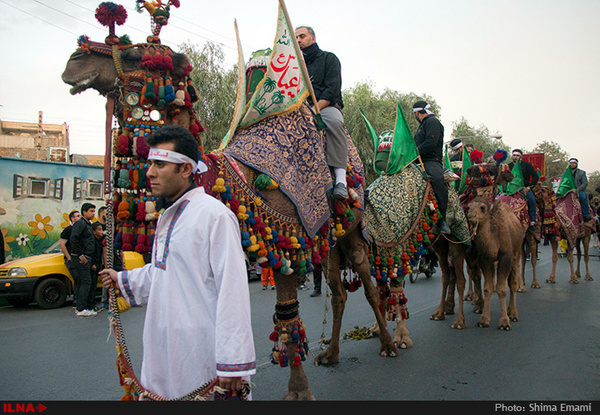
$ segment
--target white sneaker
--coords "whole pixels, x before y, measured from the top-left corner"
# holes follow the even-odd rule
[[[94,317],[98,314],[95,311],[87,309],[85,309],[81,311],[76,311],[76,317]]]

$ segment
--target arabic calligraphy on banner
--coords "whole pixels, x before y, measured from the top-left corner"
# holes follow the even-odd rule
[[[262,81],[257,87],[256,91],[248,105],[244,116],[238,127],[247,127],[269,116],[280,114],[298,108],[309,93],[301,72],[298,53],[302,53],[296,50],[294,39],[294,32],[280,6],[276,35],[273,50],[267,71]]]

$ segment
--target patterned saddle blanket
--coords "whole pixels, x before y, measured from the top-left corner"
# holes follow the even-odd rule
[[[378,246],[385,247],[393,247],[403,244],[419,226],[424,209],[429,209],[428,181],[424,179],[423,171],[416,164],[411,164],[395,175],[380,175],[369,187],[369,201],[366,205],[364,217],[367,223],[368,232]],[[454,236],[465,243],[470,245],[470,236],[467,221],[456,192],[453,186],[449,186],[449,202],[446,216],[448,224]]]
[[[583,216],[580,202],[577,193],[574,191],[570,191],[564,197],[557,198],[556,205],[556,215],[565,236],[571,246],[575,246],[577,239],[583,237],[585,233]]]
[[[237,131],[233,139],[224,152],[239,161],[272,178],[279,186],[280,190],[288,196],[295,206],[302,224],[307,233],[312,238],[330,217],[330,209],[326,192],[333,187],[332,176],[326,162],[324,141],[313,120],[313,116],[304,105],[297,110],[284,115],[273,116],[242,130]],[[354,173],[364,177],[364,169],[357,151],[350,137],[348,135],[349,166]],[[360,203],[363,207],[363,187],[357,190]]]

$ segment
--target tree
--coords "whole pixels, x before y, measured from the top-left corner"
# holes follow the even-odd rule
[[[484,152],[483,161],[486,162],[499,149],[507,150],[510,158],[510,147],[508,146],[500,139],[491,138],[489,129],[484,124],[476,128],[469,125],[467,121],[463,116],[459,121],[452,122],[453,129],[450,137],[448,137],[448,141],[452,139],[452,137],[459,137],[464,144],[472,144],[476,149]]]
[[[202,136],[204,148],[207,153],[219,147],[223,138],[229,129],[232,118],[237,96],[238,70],[237,65],[230,69],[225,69],[223,65],[224,59],[224,53],[221,46],[208,41],[200,52],[196,46],[186,43],[181,46],[181,52],[186,54],[190,60],[194,69],[191,75],[192,81],[198,92],[199,101],[194,104],[194,108],[206,131]]]
[[[373,167],[375,152],[371,138],[366,129],[365,123],[360,112],[361,108],[378,134],[386,130],[393,130],[395,126],[398,104],[400,104],[412,133],[416,133],[419,124],[413,114],[412,109],[414,102],[423,99],[430,104],[433,112],[439,115],[440,109],[434,99],[426,95],[421,96],[414,93],[405,94],[387,88],[379,93],[374,90],[374,84],[370,82],[359,82],[353,87],[343,91],[344,107],[344,122],[355,145],[365,168],[366,180],[366,187],[377,177]]]
[[[553,141],[543,141],[535,146],[532,152],[535,153],[544,153],[545,165],[545,177],[550,180],[556,177],[561,177],[568,166],[569,154],[561,148],[561,146]]]

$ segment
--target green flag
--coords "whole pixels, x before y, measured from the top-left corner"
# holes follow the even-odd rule
[[[450,158],[448,154],[448,145],[445,146],[444,159],[444,168],[449,170],[453,171],[452,164],[451,166]]]
[[[383,172],[374,165],[375,172],[379,174],[385,173],[391,175],[397,173],[413,161],[419,157],[418,151],[399,102],[397,113],[396,123],[392,145],[386,170]],[[361,113],[365,122],[368,132],[372,139],[375,152],[378,150],[378,138],[374,129],[361,108]]]
[[[561,197],[565,196],[569,191],[577,189],[571,168],[567,167],[562,177],[557,190],[556,196]]]
[[[524,182],[522,174],[520,160],[514,164],[512,171],[514,177],[512,181],[506,185],[506,189],[502,192],[508,195],[513,195],[524,187]]]
[[[467,169],[471,167],[473,165],[466,147],[463,146],[462,167],[460,184],[457,190],[460,193],[464,193],[466,190],[467,186],[466,182],[467,172],[466,174]]]

